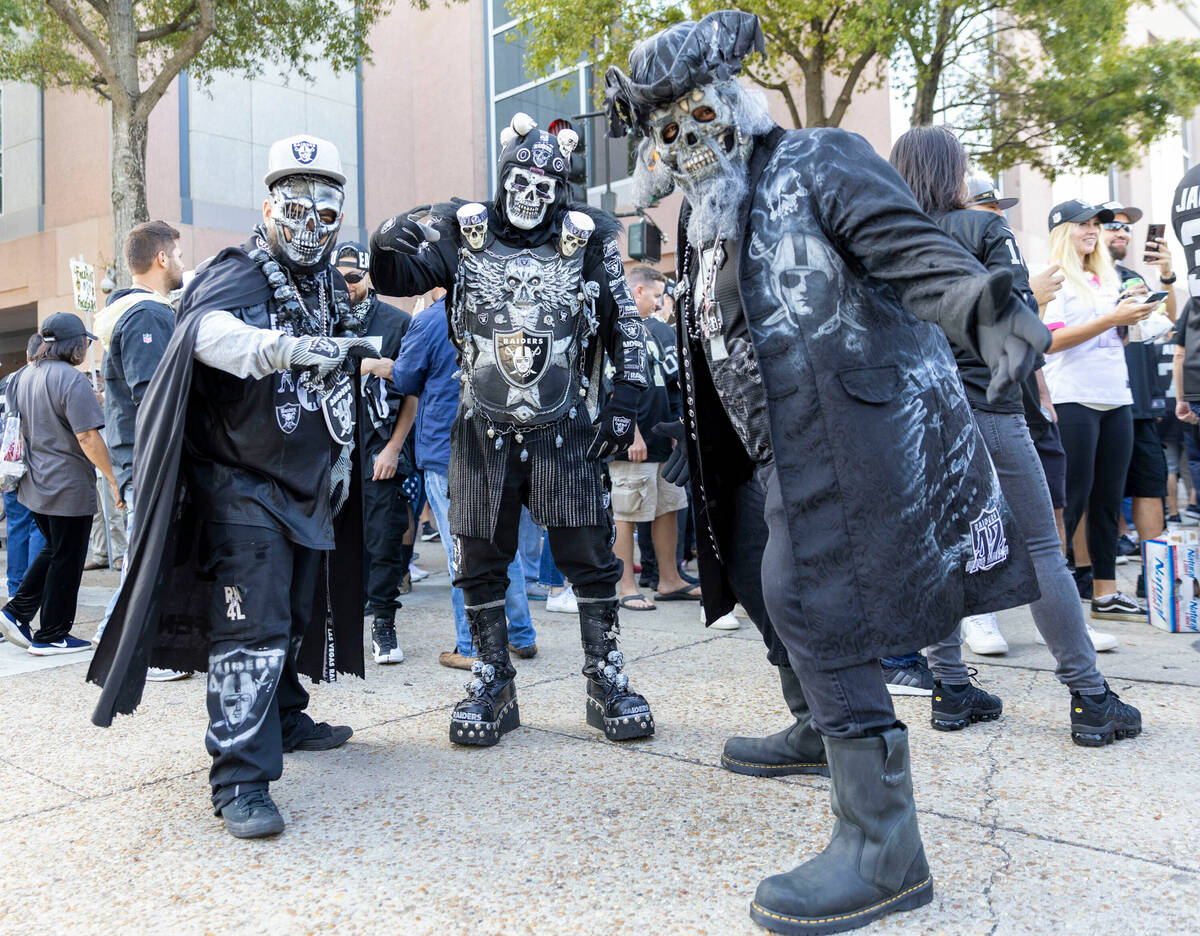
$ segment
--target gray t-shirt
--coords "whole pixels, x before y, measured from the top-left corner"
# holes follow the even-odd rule
[[[19,502],[36,513],[58,516],[92,516],[97,506],[95,469],[81,449],[76,434],[104,426],[103,412],[87,377],[77,369],[62,361],[46,361],[22,368],[9,380],[9,396],[21,418],[21,433],[28,470],[21,480],[17,492]]]

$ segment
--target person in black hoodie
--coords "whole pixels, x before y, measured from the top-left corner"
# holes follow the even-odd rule
[[[1041,597],[1030,605],[1035,623],[1057,662],[1056,676],[1070,689],[1069,719],[1074,743],[1099,747],[1118,739],[1136,736],[1142,730],[1139,710],[1119,700],[1096,667],[1096,654],[1071,575],[1062,552],[1045,477],[1025,421],[1021,387],[1016,383],[1000,395],[988,395],[989,369],[975,352],[961,345],[948,335],[972,412],[1034,564]],[[917,127],[900,136],[893,148],[890,159],[914,193],[918,203],[944,230],[990,270],[1002,269],[1011,273],[1014,299],[1036,308],[1029,286],[1028,271],[1005,220],[996,213],[966,209],[963,203],[967,156],[960,142],[947,127]],[[957,630],[930,648],[929,657],[935,679],[931,721],[934,729],[954,730],[1000,715],[1001,700],[971,685],[961,657],[961,629]]]
[[[478,655],[468,697],[456,705],[450,721],[450,741],[460,745],[491,745],[520,723],[505,615],[506,571],[516,551],[521,505],[526,503],[536,523],[547,528],[556,564],[572,582],[578,602],[587,681],[586,720],[613,741],[652,735],[655,725],[646,699],[630,690],[617,640],[619,632],[616,587],[622,566],[612,553],[613,529],[600,461],[628,448],[633,441],[638,393],[648,382],[645,334],[623,272],[615,218],[568,200],[570,160],[579,138],[569,127],[555,134],[539,129],[529,116],[519,112],[501,134],[497,195],[489,205],[460,202],[423,208],[384,221],[371,239],[371,278],[386,295],[417,295],[439,286],[445,288],[451,338],[459,349],[463,384],[452,440],[449,488],[457,586],[463,589],[468,623]],[[613,393],[606,403],[602,397],[603,357],[607,350],[615,369]]]

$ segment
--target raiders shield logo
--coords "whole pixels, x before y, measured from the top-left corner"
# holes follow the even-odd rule
[[[303,165],[309,165],[315,160],[318,149],[317,144],[307,140],[301,140],[292,144],[291,148],[293,155],[298,162]]]
[[[631,340],[636,340],[642,337],[643,326],[640,320],[632,320],[625,318],[618,319],[618,324],[625,337]]]
[[[970,574],[988,570],[1007,560],[1009,553],[1009,547],[998,510],[994,508],[986,508],[970,525],[973,556],[966,564],[965,571]]]
[[[538,382],[546,372],[550,361],[553,337],[551,332],[536,332],[521,330],[493,334],[495,358],[504,380],[513,387],[526,388]]]
[[[277,422],[280,428],[284,433],[291,434],[297,428],[299,419],[300,407],[298,403],[288,403],[275,406]]]
[[[623,436],[628,433],[631,425],[630,418],[622,416],[614,416],[612,422],[614,431],[616,435]]]
[[[321,408],[330,434],[334,441],[343,446],[351,444],[354,434],[355,422],[353,385],[349,377],[343,374],[333,391],[321,399]]]
[[[208,735],[223,751],[253,736],[259,729],[273,699],[286,654],[284,649],[255,650],[240,648],[217,656],[210,660],[207,690],[210,698],[216,695],[222,716],[210,723]]]

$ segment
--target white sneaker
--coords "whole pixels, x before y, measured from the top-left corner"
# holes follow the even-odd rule
[[[1085,625],[1089,637],[1094,647],[1097,652],[1103,652],[1115,649],[1118,645],[1118,641],[1116,637],[1110,634],[1096,631],[1089,625]],[[1038,644],[1046,645],[1046,641],[1039,631],[1035,630],[1035,640]]]
[[[709,627],[716,630],[731,631],[740,629],[740,623],[731,611],[711,623]]]
[[[151,681],[159,682],[174,681],[190,678],[191,673],[187,672],[155,667],[148,667],[146,675],[146,680]]]
[[[1006,640],[998,628],[994,612],[962,618],[960,624],[963,639],[972,652],[981,655],[1002,655],[1007,653],[1009,648]]]
[[[571,614],[578,614],[578,604],[571,585],[567,584],[558,594],[549,595],[546,600],[545,611]]]
[[[429,577],[431,573],[418,567],[414,564],[410,563],[409,570],[410,576],[410,580],[414,583],[422,581]]]

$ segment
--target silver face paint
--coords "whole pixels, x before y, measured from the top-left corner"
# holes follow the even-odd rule
[[[509,221],[516,227],[526,230],[530,230],[539,226],[544,220],[550,206],[555,200],[558,180],[550,176],[535,173],[515,165],[509,171],[503,183],[506,193],[506,211]]]
[[[314,267],[324,261],[329,255],[336,243],[341,224],[344,188],[324,178],[297,175],[282,178],[270,189],[271,205],[271,220],[274,226],[276,247],[290,264],[299,267]]]

